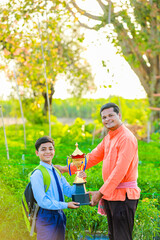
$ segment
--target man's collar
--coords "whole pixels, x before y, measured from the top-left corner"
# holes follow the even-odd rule
[[[123,122],[116,130],[112,131],[110,130],[108,133],[110,137],[110,139],[111,139],[120,132],[121,132],[124,127]]]

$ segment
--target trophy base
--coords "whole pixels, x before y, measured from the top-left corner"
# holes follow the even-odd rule
[[[87,193],[85,194],[73,194],[72,197],[72,201],[77,202],[79,202],[81,206],[82,205],[90,205],[89,194]]]

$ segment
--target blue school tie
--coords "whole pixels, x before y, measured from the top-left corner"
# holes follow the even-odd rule
[[[62,202],[64,201],[62,192],[59,181],[54,168],[52,168],[53,174],[56,182],[59,195],[59,201],[63,201]]]

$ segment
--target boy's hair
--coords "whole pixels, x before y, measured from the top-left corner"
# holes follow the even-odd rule
[[[120,110],[119,109],[118,105],[117,105],[114,103],[110,103],[112,102],[105,104],[101,107],[100,112],[100,116],[101,114],[101,113],[104,109],[113,108],[114,112],[116,112],[118,114]]]
[[[39,148],[41,144],[49,142],[51,142],[54,147],[54,141],[51,137],[47,136],[45,136],[40,138],[36,141],[35,146],[36,150],[38,151]]]

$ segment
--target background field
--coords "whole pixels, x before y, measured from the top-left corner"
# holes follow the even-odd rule
[[[0,132],[1,137],[0,142],[0,187],[1,191],[0,198],[0,239],[7,240],[26,240],[31,239],[28,234],[21,211],[21,198],[27,182],[27,174],[40,162],[35,153],[34,144],[37,138],[48,134],[48,124],[44,123],[37,125],[27,121],[26,126],[27,149],[24,148],[23,131],[23,125],[17,124],[6,126],[6,132],[9,150],[10,159],[7,160],[5,141],[2,126]],[[145,240],[160,239],[160,211],[159,207],[160,199],[160,174],[160,144],[157,135],[153,134],[151,143],[139,140],[139,173],[138,184],[141,189],[141,196],[136,214],[134,230],[134,240],[147,239]],[[83,119],[77,118],[72,125],[64,125],[56,120],[52,125],[52,136],[55,140],[56,152],[53,163],[64,165],[66,164],[66,157],[72,153],[75,149],[75,143],[78,142],[80,150],[86,153],[90,152],[101,140],[101,134],[98,134],[93,137],[94,123],[86,124]],[[78,239],[79,235],[84,236],[87,234],[97,234],[95,233],[107,234],[107,223],[106,218],[97,214],[97,206],[92,208],[84,206],[77,210],[65,210],[67,217],[67,224],[66,239]],[[86,171],[87,175],[87,190],[98,190],[103,183],[101,173],[102,163]],[[64,174],[68,181],[72,184],[74,176],[70,177],[68,174]]]

